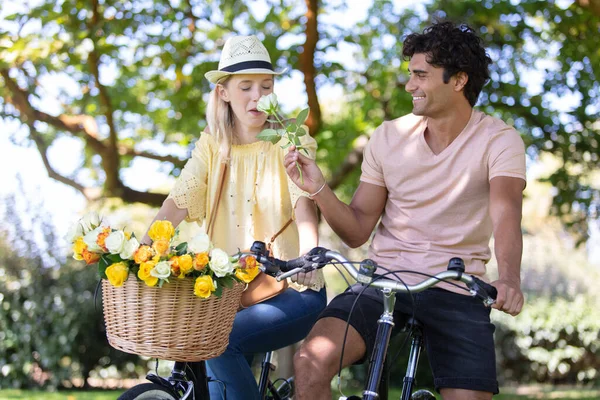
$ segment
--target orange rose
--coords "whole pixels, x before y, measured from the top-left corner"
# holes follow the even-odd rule
[[[244,268],[248,269],[252,269],[257,268],[257,262],[255,257],[251,256],[247,256],[243,258],[245,262]]]
[[[107,227],[102,230],[102,232],[98,234],[96,242],[98,246],[104,250],[104,251],[108,251],[108,250],[105,245],[105,241],[111,232],[111,231],[110,227]]]
[[[160,239],[153,242],[152,247],[156,252],[158,254],[162,256],[166,255],[168,253],[169,249],[169,240],[165,239]]]
[[[152,248],[146,245],[143,245],[139,247],[134,256],[134,260],[136,264],[141,264],[144,262],[146,262],[152,258],[154,254]]]
[[[183,275],[181,275],[181,272],[179,264],[179,257],[175,256],[169,260],[169,261],[171,269],[172,275],[178,277],[183,277]]]
[[[93,264],[99,261],[100,260],[100,256],[99,254],[90,252],[86,249],[84,249],[82,253],[82,257],[85,261],[87,265]]]
[[[202,253],[196,254],[196,255],[193,262],[193,268],[198,271],[202,271],[208,264],[209,260],[208,253],[204,252]]]

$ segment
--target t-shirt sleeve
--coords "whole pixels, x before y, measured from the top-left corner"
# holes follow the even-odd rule
[[[526,165],[525,148],[524,143],[518,132],[512,128],[508,128],[500,131],[491,138],[489,157],[488,161],[489,175],[488,179],[490,180],[498,176],[503,176],[520,178],[526,181]]]
[[[363,159],[361,167],[362,171],[360,181],[380,186],[386,187],[381,163],[377,153],[380,148],[380,138],[382,134],[382,126],[379,126],[371,136],[363,152]]]
[[[181,209],[187,209],[188,213],[186,219],[188,222],[195,221],[201,222],[205,217],[206,209],[206,197],[207,181],[209,165],[215,142],[208,134],[203,133],[200,138],[196,143],[190,159],[188,160],[170,193],[167,199],[172,199],[177,207]]]
[[[312,159],[316,159],[317,143],[315,139],[308,134],[304,135],[299,138],[302,146],[308,153],[308,155],[303,151],[300,153]],[[307,196],[308,194],[297,187],[295,183],[287,176],[288,186],[292,208],[294,209],[299,198],[303,196]],[[308,133],[308,127],[304,126],[304,128]]]

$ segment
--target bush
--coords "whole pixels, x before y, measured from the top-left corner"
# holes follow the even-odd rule
[[[528,300],[521,314],[515,318],[501,313],[494,313],[497,328],[496,337],[499,377],[504,384],[510,381],[527,382],[532,381],[559,384],[576,384],[597,381],[600,371],[600,311],[593,296],[578,295],[573,299],[540,297]]]
[[[113,350],[108,345],[103,324],[100,298],[96,309],[93,293],[97,283],[97,272],[94,267],[87,267],[58,255],[60,247],[46,216],[29,214],[36,223],[28,231],[14,210],[14,201],[9,198],[6,218],[10,221],[2,226],[12,228],[11,232],[0,232],[0,332],[0,388],[26,388],[42,386],[48,388],[71,386],[75,382],[85,384],[90,372],[96,368],[109,365],[120,367],[140,362],[138,357]],[[59,268],[47,266],[62,264]]]

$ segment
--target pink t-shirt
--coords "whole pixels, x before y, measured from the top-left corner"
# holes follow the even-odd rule
[[[525,156],[524,143],[516,130],[498,119],[474,110],[464,129],[450,145],[436,156],[423,138],[428,119],[410,114],[401,118],[383,123],[372,135],[364,151],[361,181],[388,189],[388,197],[383,214],[369,249],[369,256],[380,265],[392,270],[411,270],[435,274],[446,270],[450,258],[459,257],[464,260],[467,273],[484,277],[487,263],[491,257],[489,242],[492,232],[492,225],[489,213],[489,181],[496,176],[516,177],[525,180]],[[408,284],[420,283],[425,277],[403,272],[399,277]],[[439,286],[460,293],[465,292],[449,285]]]

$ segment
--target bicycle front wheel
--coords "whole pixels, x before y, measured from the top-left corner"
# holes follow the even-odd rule
[[[128,390],[121,395],[117,400],[177,400],[179,397],[174,396],[172,392],[166,388],[157,384],[153,383],[146,383],[137,385]]]

